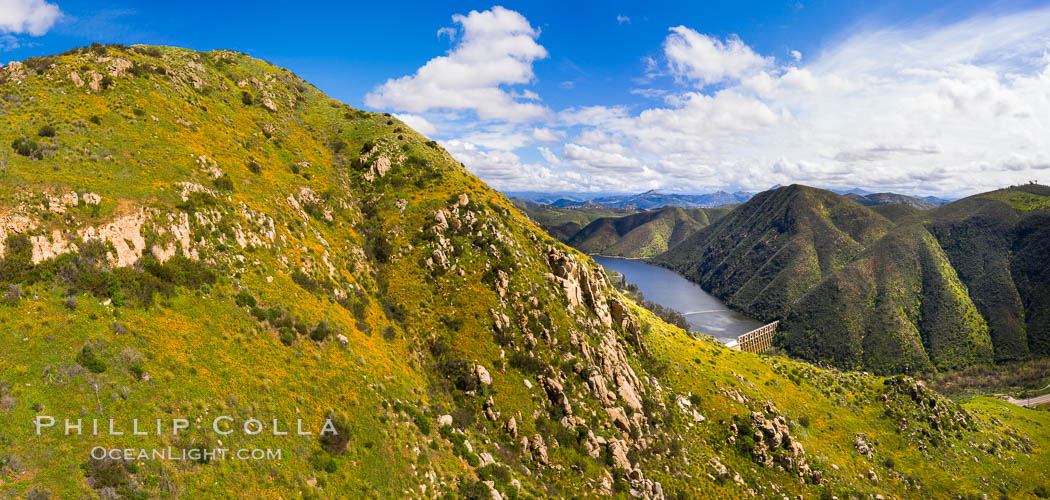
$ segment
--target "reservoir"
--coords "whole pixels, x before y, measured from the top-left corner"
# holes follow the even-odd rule
[[[685,317],[693,331],[713,336],[725,343],[736,340],[737,336],[762,326],[760,322],[752,320],[730,309],[718,299],[705,291],[699,286],[683,278],[672,271],[637,260],[592,256],[594,260],[608,270],[618,272],[624,275],[627,283],[635,284],[646,299],[681,312]]]

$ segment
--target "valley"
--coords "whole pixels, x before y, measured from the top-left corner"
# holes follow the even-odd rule
[[[951,400],[908,375],[921,369],[966,367],[1047,353],[1047,190],[1043,185],[1018,186],[891,218],[829,191],[793,185],[759,193],[737,206],[644,211],[620,207],[564,212],[541,206],[546,222],[488,186],[445,148],[392,114],[365,111],[337,101],[287,69],[236,51],[99,43],[9,64],[0,69],[0,143],[5,149],[0,188],[0,496],[15,498],[402,498],[826,498],[1032,496],[1050,487],[1050,414],[985,397]],[[641,285],[651,278],[665,284],[671,269],[755,320],[785,319],[784,350],[804,360],[734,351],[668,323],[619,290],[595,259],[544,232],[541,226],[586,229],[606,253],[643,254],[665,268],[637,270],[636,261],[604,261]],[[44,414],[57,420],[212,422],[225,415],[236,428],[257,421],[337,430],[308,436],[214,432],[197,424],[179,435],[36,435],[31,424]],[[676,304],[719,336],[748,325],[685,281],[674,281]],[[91,454],[96,449],[169,449],[198,459],[173,461]],[[282,451],[278,458],[218,460],[191,451],[220,448]]]

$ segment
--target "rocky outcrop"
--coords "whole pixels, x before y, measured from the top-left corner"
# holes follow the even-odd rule
[[[785,470],[795,472],[802,478],[813,483],[819,483],[821,479],[821,472],[810,469],[803,446],[790,431],[786,420],[772,403],[767,403],[763,411],[753,411],[750,416],[750,430],[753,434],[754,446],[750,449],[752,461],[765,467],[779,466]],[[748,432],[747,427],[738,427],[737,433]]]
[[[868,442],[868,436],[864,433],[857,433],[854,442],[854,446],[857,452],[861,455],[866,457],[870,457],[875,453],[871,446]]]
[[[558,283],[565,292],[570,307],[575,308],[585,304],[591,309],[603,326],[612,326],[612,320],[605,294],[609,287],[605,279],[601,268],[593,269],[577,261],[574,255],[564,252],[553,246],[548,246],[547,251],[548,264],[552,271],[548,278]]]
[[[572,415],[572,407],[565,393],[562,385],[557,380],[541,375],[538,379],[540,385],[544,390],[552,404],[564,415]]]

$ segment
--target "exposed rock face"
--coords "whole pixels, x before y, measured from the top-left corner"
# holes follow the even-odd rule
[[[125,59],[117,58],[111,61],[108,67],[108,72],[111,77],[119,77],[124,76],[127,70],[133,67],[133,63]]]
[[[442,427],[451,426],[453,422],[452,415],[442,415],[438,417],[437,421],[438,427]]]
[[[592,269],[578,262],[572,254],[566,253],[553,246],[549,246],[547,250],[548,264],[554,273],[548,277],[559,283],[565,292],[571,307],[576,308],[585,302],[597,316],[603,326],[612,326],[612,319],[603,291],[609,287],[601,269]]]
[[[83,87],[85,83],[80,76],[76,71],[71,71],[68,76],[69,80],[77,87]]]
[[[541,375],[538,380],[541,386],[547,394],[549,400],[565,415],[572,415],[572,408],[564,391],[563,387],[557,380]]]
[[[4,69],[10,79],[17,81],[24,81],[27,77],[23,63],[16,61],[11,61]]]
[[[871,457],[874,453],[872,448],[868,442],[868,436],[864,433],[857,433],[855,437],[854,446],[858,453],[863,456],[867,457]]]
[[[752,461],[768,468],[777,464],[785,470],[797,472],[800,477],[814,483],[820,482],[821,476],[819,472],[810,469],[803,447],[796,437],[792,436],[785,420],[777,408],[768,402],[763,412],[756,411],[751,413],[751,428],[753,429],[755,446],[752,450]]]
[[[504,430],[510,435],[512,439],[516,439],[518,436],[518,428],[517,423],[514,417],[511,417],[504,425]]]
[[[631,464],[627,456],[628,447],[623,440],[614,440],[609,441],[607,445],[607,450],[611,458],[613,469],[622,472],[627,472],[632,470]]]
[[[531,441],[529,443],[528,448],[531,452],[533,460],[538,464],[542,466],[545,466],[549,464],[547,448],[542,436],[538,434],[534,434]]]

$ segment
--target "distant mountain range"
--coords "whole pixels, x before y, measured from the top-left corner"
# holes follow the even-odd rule
[[[742,191],[732,192],[720,191],[703,194],[689,194],[667,193],[657,190],[652,190],[637,194],[591,195],[572,193],[510,192],[504,193],[511,197],[534,203],[549,205],[558,208],[568,208],[594,206],[622,208],[633,207],[643,210],[650,210],[670,206],[686,208],[708,208],[745,202],[752,198],[755,193]],[[847,190],[838,190],[832,191],[850,198],[865,206],[872,206],[890,204],[902,204],[921,209],[926,209],[945,204],[950,200],[930,196],[924,197],[917,197],[894,193],[874,193],[858,188]],[[776,184],[770,190],[780,188]]]
[[[887,192],[885,193],[873,193],[864,195],[850,192],[844,196],[864,206],[871,206],[897,204],[909,206],[923,210],[933,208],[947,203],[950,201],[930,196],[921,198]]]
[[[754,193],[742,192],[729,193],[722,191],[711,193],[694,195],[665,193],[654,189],[640,194],[600,197],[585,201],[579,201],[562,198],[550,204],[561,208],[586,205],[598,205],[610,207],[627,207],[631,206],[646,210],[670,206],[688,208],[707,208],[747,201],[752,197]]]

